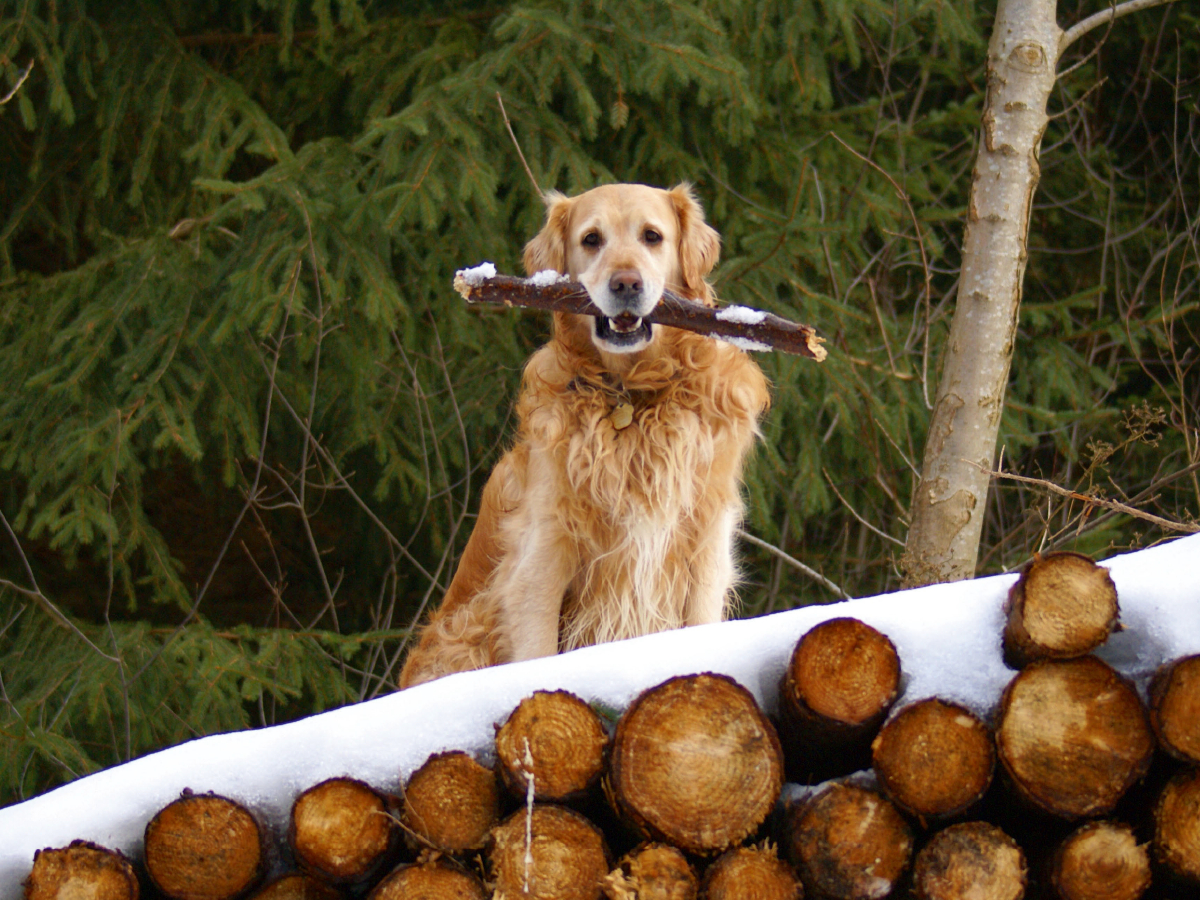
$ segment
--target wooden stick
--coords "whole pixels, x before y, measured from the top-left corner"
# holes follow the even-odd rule
[[[684,329],[730,341],[743,349],[763,351],[773,349],[822,361],[827,355],[823,338],[818,337],[813,327],[791,322],[773,314],[738,306],[712,308],[665,290],[659,304],[645,320],[655,324]],[[495,269],[486,264],[471,270],[459,270],[454,279],[454,288],[469,303],[482,303],[571,313],[598,317],[604,315],[591,301],[583,285],[561,276],[561,280],[536,277],[527,279],[489,273]]]

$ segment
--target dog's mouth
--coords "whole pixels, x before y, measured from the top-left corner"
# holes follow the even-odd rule
[[[596,339],[610,350],[618,352],[631,352],[650,342],[652,335],[652,327],[650,322],[626,312],[614,317],[598,316],[594,318],[594,332]]]

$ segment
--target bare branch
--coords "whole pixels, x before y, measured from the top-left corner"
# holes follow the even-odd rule
[[[1087,33],[1096,28],[1128,14],[1169,2],[1174,2],[1174,0],[1126,0],[1126,2],[1113,5],[1082,20],[1063,33],[1058,47],[1059,57],[1073,43]]]
[[[544,195],[535,178],[518,142],[506,112],[501,93],[497,91],[496,96],[505,126],[511,139],[526,173],[533,187],[536,194],[540,197]]]
[[[796,559],[782,550],[742,529],[736,531],[738,537],[756,546],[769,552],[828,589],[841,599],[852,599],[849,595],[839,586],[820,573]]]
[[[28,78],[34,66],[35,60],[31,59],[28,65],[20,74],[16,83],[8,93],[4,97],[0,98],[0,106],[6,105],[17,93]]]

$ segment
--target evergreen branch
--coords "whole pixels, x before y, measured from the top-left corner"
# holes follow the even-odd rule
[[[1127,0],[1120,4],[1115,4],[1082,20],[1064,32],[1060,38],[1058,50],[1059,56],[1073,43],[1093,29],[1129,14],[1166,3],[1175,2],[1175,0]]]
[[[798,570],[805,575],[828,589],[841,599],[845,600],[852,599],[842,588],[820,573],[785,552],[779,548],[751,534],[743,529],[739,528],[736,533],[738,537],[758,547],[767,551]]]
[[[4,97],[0,98],[0,108],[12,100],[28,78],[34,66],[35,58],[29,61],[29,63],[23,71],[19,74],[17,82],[12,88]]]

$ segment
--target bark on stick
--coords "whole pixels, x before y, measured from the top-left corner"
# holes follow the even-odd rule
[[[412,775],[404,789],[404,806],[402,820],[411,845],[428,847],[452,854],[480,849],[484,846],[489,832],[499,819],[500,795],[495,772],[461,750],[433,755]]]
[[[665,290],[662,299],[654,310],[645,320],[650,323],[683,329],[731,341],[746,349],[765,350],[774,349],[822,361],[828,356],[822,340],[811,326],[793,323],[773,314],[744,307],[712,308]],[[459,271],[454,280],[454,287],[468,303],[483,303],[596,316],[604,315],[591,302],[582,284],[569,281],[546,282],[510,276],[475,277],[472,273]]]
[[[145,865],[152,882],[163,893],[174,900],[230,900],[250,890],[258,881],[262,873],[264,859],[261,833],[255,818],[238,803],[215,794],[185,795],[159,812],[146,827],[144,845]]]
[[[1154,811],[1155,834],[1153,843],[1156,857],[1172,875],[1195,884],[1200,884],[1200,769],[1190,768],[1181,772],[1169,781],[1160,795]]]
[[[853,618],[834,618],[814,627],[799,640],[780,685],[781,730],[790,779],[812,784],[870,766],[870,743],[898,695],[901,677],[900,659],[891,640],[873,628]]]
[[[304,870],[329,883],[349,885],[360,883],[377,874],[388,861],[395,846],[393,822],[385,799],[365,783],[350,778],[332,778],[318,784],[302,793],[293,803],[288,832],[288,838],[298,865]]]
[[[673,846],[658,842],[642,843],[624,856],[616,868],[606,876],[603,887],[605,895],[610,900],[696,900],[699,884],[695,871],[683,853]]]
[[[139,900],[139,885],[132,866],[123,854],[86,841],[76,840],[65,848],[39,850],[35,853],[33,867],[24,884],[24,900]]]
[[[1005,660],[1012,668],[1020,668],[1037,659],[1077,657],[1090,652],[1102,644],[1117,626],[1119,611],[1117,592],[1107,569],[1097,565],[1088,557],[1077,553],[1062,551],[1038,556],[1025,567],[1019,579],[1010,590],[1006,603],[1007,622],[1004,637]]]
[[[618,723],[612,752],[611,789],[619,810],[649,837],[664,840],[690,852],[705,854],[721,851],[753,834],[774,806],[782,786],[783,756],[773,727],[747,690],[725,675],[703,674],[673,678],[637,697]]]
[[[340,890],[305,873],[291,872],[274,879],[259,889],[251,896],[251,900],[345,900],[345,896]]]
[[[998,756],[1020,795],[1048,813],[1067,819],[1108,814],[1128,788],[1146,773],[1155,746],[1145,712],[1134,688],[1100,659],[1088,656],[1072,660],[1044,660],[1029,665],[1010,682],[1001,700],[996,733]]]
[[[919,817],[945,818],[958,815],[982,798],[991,782],[995,764],[995,750],[990,730],[978,717],[964,707],[934,698],[908,705],[888,721],[872,743],[873,765],[883,790],[897,806]]]
[[[835,783],[820,790],[806,801],[792,806],[786,816],[789,855],[799,872],[807,895],[845,900],[872,900],[888,896],[909,865],[913,847],[913,834],[899,811],[880,793],[854,785]]]
[[[1165,665],[1156,673],[1150,688],[1150,713],[1151,723],[1161,747],[1170,755],[1192,765],[1200,765],[1200,654],[1180,659]]]
[[[444,858],[399,866],[379,883],[367,896],[367,900],[486,900],[490,896],[479,878]]]
[[[535,800],[548,802],[560,802],[578,798],[598,782],[605,769],[608,734],[598,714],[581,699],[566,691],[538,691],[520,703],[504,724],[497,729],[496,746],[500,774],[505,785],[514,796],[525,799],[532,779]]]
[[[488,856],[496,897],[511,900],[530,897],[534,900],[599,900],[605,877],[610,869],[606,844],[599,830],[585,817],[567,808],[550,805],[535,805],[515,812],[494,830]]]
[[[918,855],[914,864],[913,891],[917,900],[1013,900],[1023,898],[1027,882],[1027,868],[1024,855],[1017,843],[996,826],[983,822],[964,822],[949,827],[935,834]]]
[[[1151,884],[1151,866],[1146,847],[1139,844],[1132,829],[1127,824],[1111,821],[1087,823],[1067,837],[1057,850],[1051,863],[1051,880],[1060,900],[1137,900]]]
[[[737,847],[726,852],[710,865],[705,873],[701,888],[700,900],[802,900],[803,888],[791,866],[779,859],[775,847],[765,844],[759,846]]]

